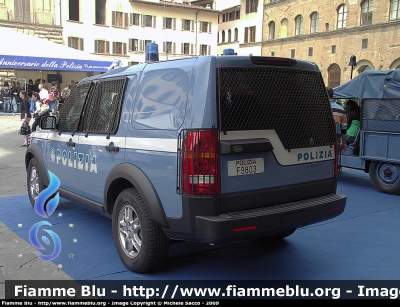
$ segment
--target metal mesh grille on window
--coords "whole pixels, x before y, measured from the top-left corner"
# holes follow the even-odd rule
[[[67,101],[63,105],[60,111],[59,116],[59,131],[70,131],[74,132],[78,130],[78,126],[84,104],[90,85],[90,83],[84,83],[80,84],[73,89]]]
[[[335,139],[332,113],[323,79],[319,72],[290,69],[248,68],[219,68],[219,103],[221,131],[250,130],[275,129],[284,147],[288,149],[330,145],[334,143]]]
[[[362,99],[361,104],[362,122],[361,124],[363,129],[375,131],[387,131],[400,132],[400,99],[382,98],[370,98],[368,99]]]
[[[119,79],[107,81],[102,81],[96,84],[96,86],[90,99],[90,103],[85,110],[83,131],[87,132],[106,133],[115,133],[118,127],[119,118],[121,105],[125,82],[125,78],[123,79]]]

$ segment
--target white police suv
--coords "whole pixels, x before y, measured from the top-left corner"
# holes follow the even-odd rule
[[[75,88],[61,110],[58,117],[50,116],[42,118],[40,131],[34,132],[25,158],[29,199],[33,206],[37,196],[49,183],[48,170],[61,180],[60,196],[111,217],[113,236],[119,256],[129,269],[141,273],[160,268],[167,256],[170,242],[191,241],[214,244],[258,238],[283,238],[293,233],[297,228],[333,218],[345,210],[346,196],[336,192],[338,158],[333,117],[322,76],[317,66],[313,63],[288,58],[243,56],[201,56],[192,58],[125,67],[82,80]]]

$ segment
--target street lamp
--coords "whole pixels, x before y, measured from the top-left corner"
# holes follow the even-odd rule
[[[354,66],[356,66],[356,57],[357,56],[353,55],[351,56],[350,57],[350,61],[348,65],[351,66],[351,78],[349,79],[352,79],[353,69]]]

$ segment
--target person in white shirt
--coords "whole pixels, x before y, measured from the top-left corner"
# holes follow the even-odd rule
[[[40,93],[39,91],[40,101],[43,103],[48,104],[49,96],[48,90],[45,88],[43,84],[39,84],[39,89]]]
[[[32,94],[32,99],[35,103],[35,110],[32,116],[34,118],[34,122],[32,125],[32,132],[36,130],[37,127],[40,123],[40,118],[44,115],[48,115],[48,111],[47,114],[42,114],[40,117],[39,112],[41,111],[41,107],[42,103],[40,100],[40,97],[38,93],[34,92]]]

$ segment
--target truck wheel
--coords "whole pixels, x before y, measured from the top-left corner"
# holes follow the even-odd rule
[[[35,158],[32,158],[29,163],[28,167],[27,176],[27,183],[28,195],[32,206],[36,205],[35,204],[36,199],[40,192],[44,190],[46,187],[43,181],[42,176],[39,171]]]
[[[165,261],[167,257],[169,249],[169,240],[163,231],[162,228],[151,221],[147,210],[140,195],[137,190],[132,187],[121,192],[117,198],[112,216],[112,229],[114,241],[119,255],[124,264],[131,270],[138,273],[143,273],[152,271],[161,267]]]
[[[375,188],[379,191],[384,193],[391,194],[395,195],[400,194],[400,165],[392,164],[389,163],[371,162],[369,172],[371,181]]]

